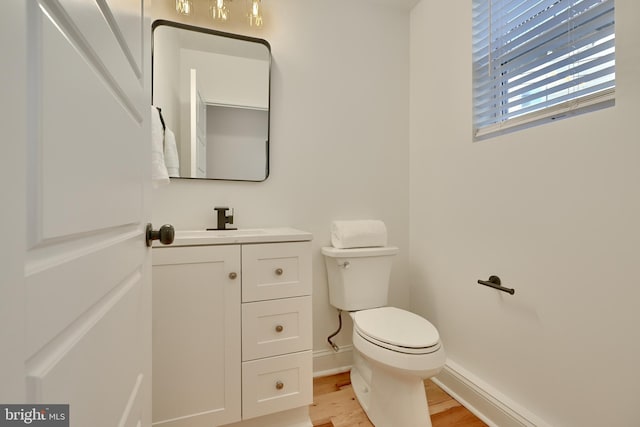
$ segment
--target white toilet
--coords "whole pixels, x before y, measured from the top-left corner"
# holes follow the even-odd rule
[[[358,400],[372,423],[377,427],[431,427],[423,380],[437,374],[445,364],[445,353],[436,328],[424,318],[404,310],[387,306],[389,281],[392,259],[398,252],[397,247],[385,247],[342,249],[325,246],[322,250],[327,267],[330,303],[338,309],[350,312],[354,324],[353,333],[354,357],[351,373],[351,381]]]

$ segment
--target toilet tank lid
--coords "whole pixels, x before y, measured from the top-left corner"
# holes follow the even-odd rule
[[[333,247],[322,247],[321,250],[322,254],[326,256],[335,258],[352,257],[362,257],[385,256],[390,256],[395,255],[399,252],[399,248],[386,246],[384,247],[372,247],[362,248],[340,249]]]

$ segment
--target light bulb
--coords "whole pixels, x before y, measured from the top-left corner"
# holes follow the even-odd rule
[[[186,15],[187,16],[191,15],[193,9],[192,0],[176,0],[175,6],[176,8],[176,12],[182,15]]]
[[[229,9],[227,5],[224,0],[211,0],[210,11],[211,18],[217,21],[227,21],[230,16]]]
[[[251,3],[249,8],[248,17],[249,24],[252,26],[261,27],[263,24],[262,9],[261,4],[261,0],[249,0]]]

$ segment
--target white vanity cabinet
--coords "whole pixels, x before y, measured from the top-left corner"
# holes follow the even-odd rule
[[[186,246],[153,247],[153,424],[170,427],[210,427],[231,424],[235,426],[273,425],[286,426],[288,412],[297,409],[292,425],[300,426],[300,415],[312,401],[312,373],[311,234],[289,229],[265,230],[256,236],[246,233],[239,237],[230,232],[217,239],[181,239],[178,230],[175,244]]]

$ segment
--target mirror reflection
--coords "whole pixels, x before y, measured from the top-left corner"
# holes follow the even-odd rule
[[[167,141],[167,128],[175,135],[176,148],[170,155],[165,154],[169,175],[173,177],[253,181],[264,181],[269,173],[270,46],[265,40],[226,33],[163,20],[153,22],[153,105],[159,108],[165,125],[165,145]]]

